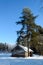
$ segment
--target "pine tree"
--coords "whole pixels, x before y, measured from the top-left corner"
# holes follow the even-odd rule
[[[31,41],[31,39],[34,35],[33,33],[35,33],[37,35],[36,31],[37,31],[37,28],[35,23],[35,20],[37,16],[34,16],[31,11],[30,9],[26,8],[24,8],[22,13],[22,17],[20,17],[21,18],[21,21],[16,22],[18,24],[22,25],[22,28],[20,29],[20,31],[17,31],[17,34],[18,34],[18,38],[17,38],[17,44],[21,44],[28,47],[28,48],[29,49],[30,45],[29,42]],[[29,51],[29,50],[28,51]]]

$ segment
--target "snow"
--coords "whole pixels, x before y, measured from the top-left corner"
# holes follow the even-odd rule
[[[24,49],[24,51],[26,51],[27,53],[28,49],[28,48],[21,45],[19,45],[20,47]],[[32,52],[34,51],[29,48],[29,51]]]
[[[17,58],[19,57],[0,57],[0,59],[43,59],[43,56],[38,56],[40,57],[25,57],[24,58],[22,57]]]
[[[3,55],[5,54],[0,54],[1,58],[0,56],[0,59],[43,59],[43,56],[38,55],[34,54],[33,55],[32,57],[10,57],[11,53],[9,56],[9,54]],[[1,57],[1,55],[2,55],[2,56]],[[8,55],[8,56],[7,57],[7,55]]]
[[[11,57],[11,53],[0,53],[0,59],[43,59],[43,56],[34,54],[33,55],[32,57]]]
[[[43,56],[41,56],[33,54],[33,56],[31,57],[11,57],[10,58],[9,53],[4,53],[6,54],[2,53],[3,54],[0,54],[0,56],[2,55],[3,56],[5,57],[0,57],[0,64],[1,65],[43,65]],[[8,58],[7,56],[8,54]],[[30,59],[32,60],[29,60]],[[37,59],[38,59],[38,60],[37,61]],[[41,60],[40,61],[40,59],[41,59]]]
[[[24,51],[28,51],[28,48],[21,45],[19,45],[20,47],[24,49]]]
[[[34,54],[33,55],[32,57],[25,57],[25,59],[43,59],[43,56]]]
[[[27,57],[24,59],[43,59],[43,56],[38,56],[40,57]]]
[[[20,58],[1,58],[0,61],[0,65],[43,65],[43,60],[41,59],[42,60],[38,59],[39,60],[34,59],[28,60],[30,59]]]

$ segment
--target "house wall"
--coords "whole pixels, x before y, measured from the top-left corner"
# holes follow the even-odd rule
[[[30,51],[28,55],[28,52],[25,52],[25,57],[31,56],[30,57],[34,54],[31,52]]]
[[[25,57],[28,57],[28,52],[25,52]]]

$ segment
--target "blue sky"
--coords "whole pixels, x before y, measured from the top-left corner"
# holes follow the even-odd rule
[[[20,27],[21,26],[17,26],[15,22],[18,21],[20,16],[21,16],[22,10],[22,9],[26,7],[31,9],[34,15],[39,15],[39,16],[36,20],[36,22],[37,24],[42,26],[43,28],[43,15],[42,17],[43,14],[41,9],[39,9],[40,3],[39,1],[41,0],[0,0],[0,42],[5,42],[14,44],[12,43],[16,43],[17,36],[16,32]]]

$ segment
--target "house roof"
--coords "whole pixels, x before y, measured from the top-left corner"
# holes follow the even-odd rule
[[[28,48],[21,45],[18,45],[23,49],[25,50],[23,51],[28,51]]]
[[[24,46],[20,45],[18,46],[20,47],[25,51],[27,52],[28,50],[28,48]],[[29,51],[32,52],[34,51],[29,48]],[[16,44],[15,48],[17,46]]]

